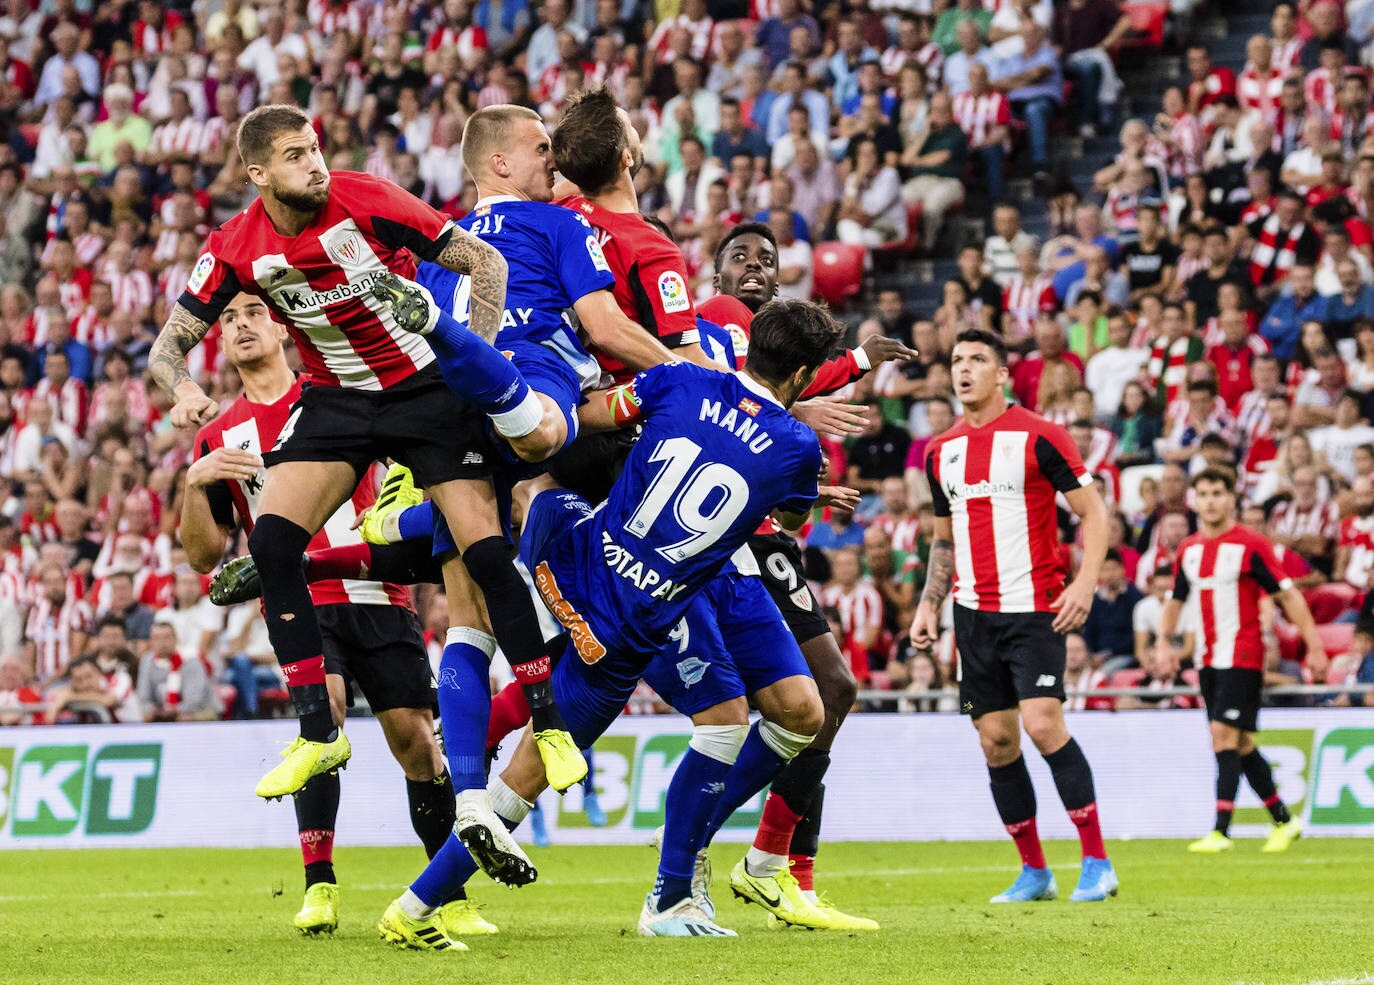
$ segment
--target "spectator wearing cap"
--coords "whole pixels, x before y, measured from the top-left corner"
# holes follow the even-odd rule
[[[136,695],[144,710],[144,721],[187,721],[211,719],[215,717],[213,684],[202,661],[194,656],[184,656],[178,651],[176,629],[169,620],[154,622],[149,641],[149,648],[140,662]]]

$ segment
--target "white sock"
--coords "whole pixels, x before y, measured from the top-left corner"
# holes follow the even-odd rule
[[[784,856],[766,852],[751,846],[746,856],[746,869],[750,874],[760,877],[775,877],[787,868],[788,859]]]
[[[399,528],[399,520],[405,510],[396,510],[382,518],[382,535],[388,544],[399,543],[402,539]]]
[[[544,416],[544,407],[537,393],[531,389],[517,406],[509,410],[489,415],[498,434],[508,438],[518,438],[526,436],[538,428]]]
[[[803,897],[809,902],[813,904],[818,904],[818,896],[815,890],[803,890],[802,893]]]
[[[400,908],[409,918],[418,920],[423,919],[433,913],[435,908],[427,904],[407,888],[398,902]]]
[[[518,826],[528,815],[533,805],[521,797],[500,778],[496,777],[489,782],[489,795],[493,808],[499,817]]]

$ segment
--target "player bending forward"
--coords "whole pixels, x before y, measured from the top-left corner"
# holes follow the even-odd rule
[[[1191,479],[1200,530],[1180,543],[1173,592],[1163,611],[1156,653],[1161,665],[1176,675],[1180,657],[1170,642],[1185,604],[1192,610],[1193,623],[1198,629],[1195,657],[1217,765],[1215,830],[1189,845],[1189,852],[1218,853],[1233,848],[1228,834],[1242,773],[1276,824],[1262,851],[1283,852],[1302,834],[1301,820],[1291,817],[1275,786],[1270,766],[1255,744],[1264,668],[1260,605],[1263,592],[1274,595],[1291,622],[1300,630],[1307,647],[1307,668],[1319,678],[1326,671],[1327,657],[1306,600],[1285,574],[1268,539],[1235,522],[1235,476],[1228,468],[1207,468]]]
[[[454,823],[456,800],[432,730],[433,683],[419,626],[402,586],[365,581],[333,579],[312,582],[311,593],[322,631],[326,677],[335,725],[343,724],[350,681],[361,688],[405,774],[412,825],[431,858],[442,846]],[[240,292],[219,315],[225,351],[243,381],[244,393],[195,436],[195,462],[188,471],[180,530],[189,561],[202,574],[215,568],[236,526],[252,533],[263,485],[261,452],[275,443],[302,388],[288,366],[282,344],[286,334],[259,298]],[[306,876],[305,900],[293,923],[303,933],[333,932],[338,925],[339,893],[331,855],[341,789],[338,771],[313,776],[293,797]],[[349,501],[345,502],[311,542],[316,549],[362,543],[351,527],[355,517],[373,504],[376,491],[370,469]],[[481,931],[480,918],[465,898],[448,901],[441,912],[452,933]]]
[[[576,742],[588,746],[619,716],[646,667],[690,607],[708,604],[705,592],[763,517],[771,513],[795,530],[820,493],[816,482],[823,458],[815,434],[785,412],[807,386],[843,330],[822,308],[802,302],[779,302],[756,318],[746,371],[729,375],[678,362],[653,368],[582,408],[584,428],[641,424],[644,430],[606,504],[594,513],[583,498],[558,488],[537,493],[525,509],[520,551],[546,603],[568,631],[569,641],[553,675],[555,697]],[[411,887],[389,907],[379,926],[385,939],[411,947],[447,950],[455,945],[433,916],[437,901],[465,883],[478,867],[456,838],[450,840]],[[546,783],[543,765],[526,731],[510,765],[489,787],[494,808],[512,828],[521,821]],[[691,749],[721,777],[703,792],[719,798],[744,736],[733,726],[726,735],[709,726],[694,729]],[[819,700],[809,714],[819,722]]]
[[[1036,831],[1036,795],[1021,749],[1021,723],[1051,769],[1059,795],[1079,833],[1084,861],[1072,901],[1100,901],[1118,893],[1118,880],[1102,843],[1091,767],[1067,729],[1063,713],[1066,633],[1079,629],[1087,617],[1107,543],[1107,510],[1065,429],[1005,400],[1006,349],[999,335],[968,329],[957,336],[951,363],[955,391],[964,409],[964,419],[930,443],[925,466],[934,501],[936,524],[925,591],[913,619],[910,637],[917,647],[932,647],[938,638],[941,608],[952,587],[961,708],[973,718],[987,763],[994,803],[1023,860],[1022,872],[1009,889],[990,900],[995,903],[1055,899],[1058,889]],[[1084,547],[1079,574],[1068,586],[1058,547],[1056,493],[1063,493],[1083,525]]]

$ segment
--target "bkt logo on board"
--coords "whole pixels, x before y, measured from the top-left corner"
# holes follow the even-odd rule
[[[1255,740],[1271,763],[1280,794],[1294,813],[1306,817],[1311,827],[1374,825],[1374,728],[1335,728],[1324,732],[1311,729],[1265,730]],[[1269,823],[1268,813],[1261,807],[1249,806],[1237,811],[1236,822]]]
[[[24,748],[0,747],[0,829],[17,838],[57,837],[81,831],[89,835],[124,835],[140,833],[148,828],[155,817],[161,761],[161,744],[112,744],[96,747],[83,744],[37,745]]]

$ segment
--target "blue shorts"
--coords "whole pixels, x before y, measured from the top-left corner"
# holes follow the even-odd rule
[[[495,494],[497,515],[502,529],[502,534],[508,542],[512,541],[511,520],[512,490],[521,477],[498,472],[492,479]],[[434,506],[431,551],[433,557],[441,557],[458,549],[456,542],[448,526],[445,518],[438,508]]]
[[[552,399],[563,414],[567,425],[566,436],[561,451],[567,448],[578,435],[577,409],[584,401],[577,371],[549,347],[535,342],[515,342],[508,348],[503,349],[520,372],[531,389]]]
[[[785,678],[795,676],[811,676],[806,660],[761,579],[733,572],[717,577],[701,595],[706,605],[692,605],[674,632],[674,639],[656,655],[642,676],[662,699],[680,713],[690,716],[738,697],[746,697]]]
[[[592,514],[592,506],[580,495],[564,489],[551,489],[539,493],[530,502],[523,522],[519,546],[520,559],[529,571],[534,572],[540,562],[546,559],[549,544]]]

